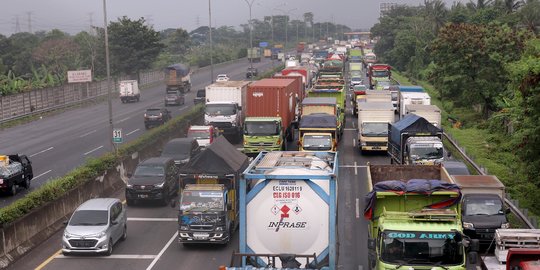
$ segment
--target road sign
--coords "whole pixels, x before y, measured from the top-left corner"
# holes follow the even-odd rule
[[[91,70],[76,70],[74,71],[68,71],[67,74],[68,79],[68,83],[74,83],[91,82],[92,80]]]
[[[260,42],[259,45],[259,47],[264,47],[262,48],[267,47],[268,47],[268,42]]]
[[[122,133],[122,129],[114,129],[113,132],[113,142],[116,143],[121,143],[123,142]]]

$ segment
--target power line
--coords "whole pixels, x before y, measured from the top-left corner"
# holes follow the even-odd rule
[[[19,33],[21,31],[20,28],[19,16],[17,14],[16,18],[15,27],[15,33]]]
[[[31,15],[32,17],[32,12],[27,12],[28,28],[28,32],[31,33],[32,33],[32,22]]]

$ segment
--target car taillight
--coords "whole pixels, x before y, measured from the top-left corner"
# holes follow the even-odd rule
[[[162,117],[162,113],[161,114],[160,112],[159,117]]]
[[[147,118],[147,114],[144,114],[144,118]]]

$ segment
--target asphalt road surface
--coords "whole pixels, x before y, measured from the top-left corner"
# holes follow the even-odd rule
[[[177,224],[177,211],[167,206],[147,205],[143,206],[128,207],[128,238],[123,242],[119,242],[114,248],[113,255],[108,257],[98,256],[64,256],[60,254],[61,230],[31,251],[24,257],[12,265],[7,269],[99,269],[103,270],[132,269],[160,269],[164,270],[171,269],[218,269],[218,265],[226,265],[230,260],[233,250],[238,250],[238,235],[236,234],[227,246],[208,246],[202,245],[187,247],[178,244],[176,240]],[[339,145],[338,216],[339,249],[338,269],[351,270],[367,268],[367,221],[363,218],[364,198],[367,192],[366,163],[379,164],[389,164],[389,158],[384,154],[361,155],[357,148],[356,131],[356,118],[351,115],[349,104],[345,133]],[[63,165],[52,163],[46,167],[40,162],[48,162],[46,156],[63,149],[60,153],[65,155],[75,151],[80,155],[100,145],[106,148],[104,133],[92,140],[92,144],[81,142],[79,137],[71,136],[73,145],[45,152],[38,163],[40,170],[50,169],[59,170]],[[144,109],[143,102],[148,101],[151,105],[150,96],[154,96],[154,105],[161,102],[163,87],[143,91],[143,99],[138,109],[133,109],[131,118],[121,123],[132,123],[127,129],[141,129],[134,134],[144,133],[140,112]],[[68,122],[70,118],[68,114],[79,115],[79,122],[89,110],[97,114],[101,120],[88,121],[94,123],[92,128],[85,127],[82,131],[78,129],[75,135],[80,136],[102,126],[101,131],[106,133],[106,105],[96,105],[102,109],[92,108],[84,108],[75,113],[71,111],[58,116]],[[227,73],[235,79],[240,79],[246,67],[246,63],[239,63],[229,67],[225,67],[219,72]],[[206,84],[208,76],[201,73],[195,76],[195,89]],[[46,149],[58,144],[45,145],[39,148],[37,142],[26,146],[30,150]],[[91,155],[96,156],[107,149],[99,149]],[[118,191],[118,197],[123,199],[123,191]],[[124,106],[117,101],[114,107]],[[50,139],[61,136],[46,135]],[[130,109],[122,116],[128,117]],[[259,65],[267,65],[270,63],[265,61]],[[69,128],[70,124],[65,124],[62,128]],[[140,104],[125,104],[130,107]],[[176,113],[181,113],[182,106]],[[0,137],[3,143],[4,137]]]

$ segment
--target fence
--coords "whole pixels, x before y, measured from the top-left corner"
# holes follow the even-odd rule
[[[81,103],[82,102],[93,100],[108,95],[107,80],[88,83],[66,84],[61,86],[34,90],[22,93],[0,97],[0,123],[6,122],[12,120],[22,117],[45,112]],[[164,73],[160,70],[153,71],[143,72],[139,73],[139,85],[142,87],[164,80]],[[117,93],[117,81],[132,78],[129,76],[113,78],[111,82],[113,89],[113,93]]]

